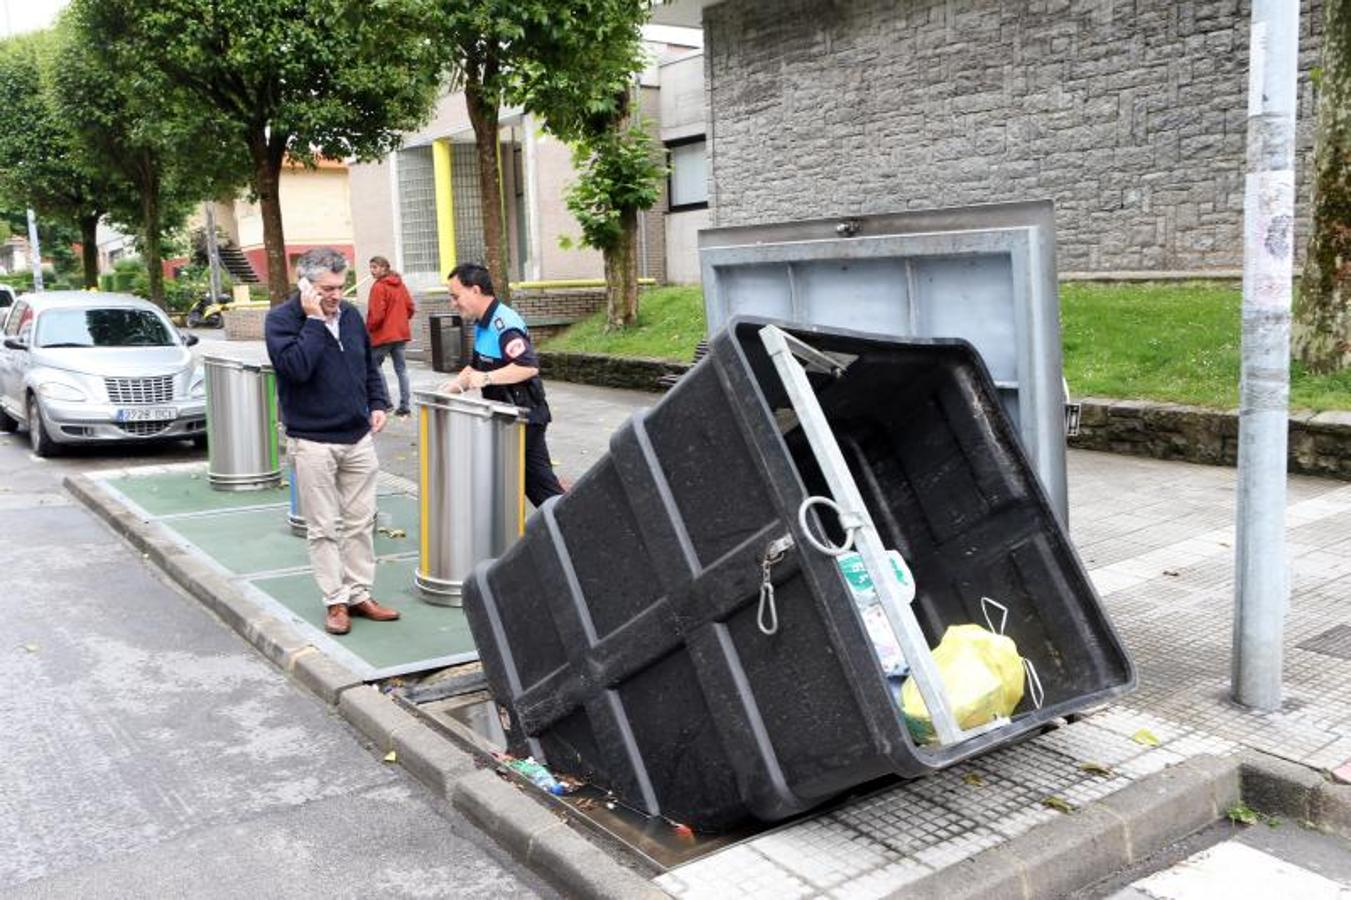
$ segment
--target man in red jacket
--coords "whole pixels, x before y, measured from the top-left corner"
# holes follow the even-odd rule
[[[374,281],[369,296],[367,327],[370,337],[375,368],[381,370],[386,356],[392,356],[394,369],[399,387],[399,404],[395,415],[408,416],[410,411],[410,386],[406,363],[405,348],[411,337],[409,322],[416,310],[415,303],[398,273],[392,272],[387,258],[375,256],[370,259],[370,271]]]

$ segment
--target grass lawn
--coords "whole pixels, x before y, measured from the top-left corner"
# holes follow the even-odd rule
[[[1228,409],[1237,408],[1240,363],[1241,291],[1237,284],[1214,282],[1104,284],[1079,282],[1060,285],[1064,371],[1074,395],[1168,401]],[[1291,407],[1314,409],[1351,409],[1351,372],[1314,377],[1294,363],[1291,373]]]
[[[604,332],[605,319],[603,310],[572,326],[564,332],[541,342],[542,350],[594,353],[684,361],[691,360],[698,341],[704,337],[705,322],[701,289],[697,286],[668,286],[647,289],[640,292],[638,323],[636,327],[611,333]]]
[[[1214,282],[1101,284],[1074,281],[1060,285],[1065,375],[1075,396],[1156,400],[1230,409],[1238,404],[1239,352],[1241,292],[1237,284]],[[656,288],[641,295],[638,327],[607,335],[602,314],[593,316],[543,344],[545,349],[689,360],[704,330],[701,292],[696,286]],[[1291,373],[1291,407],[1314,409],[1351,409],[1351,371],[1329,376],[1308,376],[1297,363]]]

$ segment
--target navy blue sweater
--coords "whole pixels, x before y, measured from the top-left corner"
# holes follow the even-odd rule
[[[389,404],[383,379],[372,358],[367,330],[359,312],[350,303],[341,303],[339,323],[340,341],[335,339],[322,320],[306,317],[296,291],[285,302],[268,312],[265,325],[266,348],[276,374],[281,414],[288,436],[328,443],[353,444],[369,433],[371,410],[388,410]]]

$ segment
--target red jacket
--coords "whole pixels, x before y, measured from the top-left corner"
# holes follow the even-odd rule
[[[373,347],[396,342],[408,342],[411,338],[409,321],[416,311],[415,302],[398,274],[391,272],[379,280],[372,286],[369,297],[367,325]]]

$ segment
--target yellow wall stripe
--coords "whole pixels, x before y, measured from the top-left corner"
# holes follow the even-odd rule
[[[453,187],[452,178],[452,150],[450,141],[443,139],[433,142],[433,172],[440,271],[438,280],[444,279],[457,263],[456,252]]]

